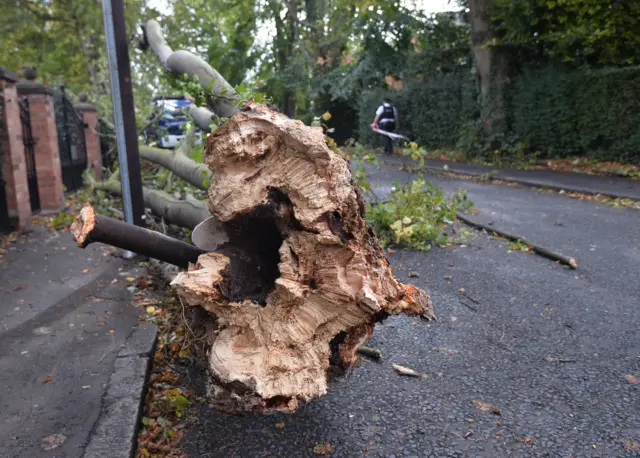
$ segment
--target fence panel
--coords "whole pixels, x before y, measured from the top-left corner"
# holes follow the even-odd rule
[[[83,187],[82,177],[83,173],[87,167],[87,157],[84,132],[85,124],[81,116],[74,107],[72,102],[65,92],[64,86],[60,86],[62,88],[54,93],[56,121],[59,143],[63,183],[68,193],[79,189]]]
[[[35,141],[32,132],[30,112],[28,98],[24,97],[19,103],[20,107],[20,116],[22,128],[22,135],[24,147],[25,161],[27,172],[28,186],[30,197],[31,210],[34,214],[40,210],[40,202],[36,169],[35,154]]]

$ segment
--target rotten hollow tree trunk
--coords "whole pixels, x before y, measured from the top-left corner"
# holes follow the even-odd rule
[[[394,276],[374,234],[364,221],[364,202],[354,186],[346,161],[328,149],[321,132],[257,104],[249,104],[244,111],[235,115],[206,140],[206,162],[212,173],[208,204],[212,215],[221,222],[227,241],[208,253],[199,256],[198,262],[176,277],[172,284],[188,306],[203,308],[208,313],[207,350],[211,402],[219,408],[235,412],[244,411],[295,410],[299,405],[326,393],[330,366],[349,367],[357,361],[357,348],[369,337],[375,323],[390,315],[403,313],[433,320],[431,301],[425,292],[399,282]]]

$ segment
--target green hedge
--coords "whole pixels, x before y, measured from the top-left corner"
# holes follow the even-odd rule
[[[516,137],[526,142],[531,150],[555,157],[582,155],[594,156],[603,159],[640,160],[640,79],[640,67],[591,71],[581,70],[569,71],[563,68],[547,67],[542,69],[527,70],[513,82],[508,91],[508,110],[511,129]]]
[[[506,104],[509,129],[504,138],[512,144],[523,142],[526,153],[554,157],[583,155],[612,160],[640,161],[640,67],[598,70],[571,70],[560,67],[549,66],[543,68],[527,70],[511,80],[506,91],[507,97]],[[428,149],[441,148],[455,148],[461,137],[474,138],[474,130],[480,127],[475,81],[468,75],[446,74],[421,82],[408,82],[402,91],[371,90],[363,93],[360,105],[359,142],[370,145],[381,145],[380,136],[373,133],[369,127],[376,109],[386,94],[391,97],[399,112],[400,132]]]
[[[359,142],[370,145],[381,145],[380,136],[372,132],[369,126],[375,115],[375,111],[385,96],[389,96],[398,110],[399,124],[398,132],[427,148],[454,147],[458,139],[460,130],[463,125],[478,115],[476,98],[475,83],[470,77],[456,74],[446,74],[421,82],[407,82],[403,90],[386,92],[380,89],[364,92],[361,99],[359,122]]]

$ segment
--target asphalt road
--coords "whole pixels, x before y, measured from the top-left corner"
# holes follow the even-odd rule
[[[429,290],[439,321],[425,324],[405,317],[391,318],[375,329],[370,345],[380,348],[384,359],[379,363],[364,359],[348,376],[331,384],[328,394],[291,415],[231,416],[199,405],[199,421],[192,426],[184,443],[190,457],[293,457],[316,456],[315,445],[329,442],[333,457],[372,456],[379,457],[625,457],[640,456],[640,383],[633,383],[640,375],[640,213],[529,189],[430,177],[449,192],[465,187],[480,212],[473,218],[519,234],[581,260],[576,272],[535,255],[508,251],[507,242],[480,234],[465,247],[436,248],[426,253],[398,251],[389,256],[399,278]],[[390,167],[371,167],[368,174],[380,195],[390,190],[392,179],[410,179],[406,173]],[[398,376],[391,368],[391,363],[402,364],[426,375],[423,380]],[[484,411],[473,405],[477,400],[499,408],[500,414]],[[410,271],[418,272],[419,277],[407,278]],[[192,378],[193,387],[201,391],[202,387]]]

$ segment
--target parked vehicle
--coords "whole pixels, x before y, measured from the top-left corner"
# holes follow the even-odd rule
[[[193,102],[182,96],[163,96],[154,98],[154,110],[150,119],[156,119],[156,121],[145,130],[145,136],[147,143],[155,142],[159,148],[174,148],[179,145],[184,138],[185,134],[185,126],[189,119],[184,109]],[[202,139],[201,131],[196,130],[196,143],[201,143]]]

